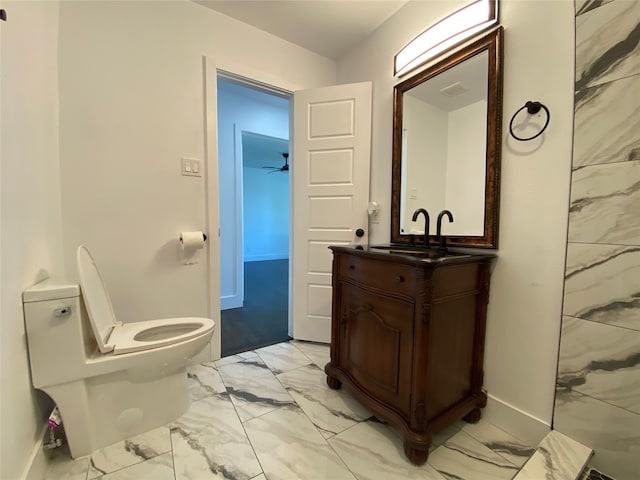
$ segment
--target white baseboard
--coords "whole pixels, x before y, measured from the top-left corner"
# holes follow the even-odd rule
[[[488,401],[483,413],[483,418],[499,428],[503,430],[533,447],[537,447],[540,442],[551,430],[551,425],[509,404],[498,398],[488,395]]]
[[[290,258],[288,253],[281,253],[279,254],[272,254],[250,255],[245,255],[244,260],[246,262],[264,261],[273,260],[282,260]]]
[[[46,424],[41,427],[38,433],[39,441],[34,446],[28,462],[21,478],[24,480],[41,480],[44,478],[48,463],[43,447],[44,438],[47,428]]]
[[[243,298],[239,295],[229,295],[227,296],[221,296],[220,301],[220,309],[223,310],[238,308],[243,307]]]

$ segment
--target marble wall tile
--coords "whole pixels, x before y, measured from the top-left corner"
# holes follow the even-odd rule
[[[231,402],[225,393],[203,399],[192,404],[186,414],[172,424],[171,431],[176,480],[184,479],[189,480],[224,479],[247,480],[259,475],[262,471],[240,421]]]
[[[87,478],[92,479],[150,459],[160,455],[171,451],[171,443],[169,430],[168,426],[164,426],[136,436],[131,438],[97,450],[91,454],[90,466]]]
[[[610,2],[614,0],[576,0],[575,4],[576,6],[576,15],[581,15],[601,6]]]
[[[331,390],[326,383],[326,376],[322,370],[314,364],[305,366],[276,376],[304,412],[314,424],[325,438],[329,438],[335,434],[340,432],[373,415],[368,410],[342,389],[338,390]]]
[[[640,478],[638,455],[640,451],[640,416],[638,412],[640,387],[638,333],[640,329],[640,132],[640,31],[640,1],[576,0],[576,80],[573,167],[562,327],[554,419],[555,429],[595,450],[593,465],[621,480]]]
[[[373,421],[360,423],[330,439],[329,443],[359,480],[371,479],[400,480],[444,480],[446,479],[427,463],[420,466],[412,464],[405,456],[401,439],[386,425]]]
[[[514,480],[528,480],[555,479],[572,480],[578,478],[592,456],[592,450],[561,433],[553,429],[542,441],[534,454],[518,474]]]
[[[633,412],[640,414],[640,332],[564,316],[563,319],[557,385],[558,389],[574,390]]]
[[[568,316],[624,327],[640,331],[640,246],[629,246],[569,243],[567,251],[563,313]]]
[[[266,476],[270,480],[311,479],[320,480],[332,480],[336,479],[347,480],[355,480],[355,478],[298,406],[291,405],[252,419],[244,423],[247,434],[254,448]]]
[[[640,476],[640,416],[629,411],[581,394],[575,391],[568,391],[560,389],[556,393],[556,400],[554,412],[553,427],[573,439],[593,449],[595,453],[589,465],[619,480],[637,480]]]
[[[509,480],[518,472],[519,467],[514,464],[473,438],[464,431],[460,431],[441,446],[431,453],[427,462],[432,466],[443,476],[448,479],[465,480]]]
[[[640,160],[640,93],[640,75],[636,75],[582,90],[575,93],[575,110],[573,160],[573,168],[598,164]]]
[[[165,480],[174,480],[173,462],[170,452],[146,461],[101,477],[102,480],[138,480],[142,479]]]
[[[568,238],[569,242],[590,243],[605,243],[627,245],[640,245],[640,177],[640,160],[636,161],[583,167],[573,172],[569,218],[569,229]]]
[[[256,356],[255,359],[221,366],[218,370],[240,418],[243,422],[249,419],[293,403],[294,401],[267,366]]]
[[[640,53],[640,2],[619,0],[604,5],[576,17],[576,90],[615,80],[624,77],[640,73],[640,63],[637,58]]]

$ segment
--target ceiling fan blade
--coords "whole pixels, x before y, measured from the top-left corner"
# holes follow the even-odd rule
[[[270,169],[271,171],[266,173],[273,173],[277,171],[283,172],[287,172],[289,171],[289,167],[288,160],[289,154],[285,152],[286,153],[282,153],[283,159],[284,157],[285,163],[280,167],[264,166],[261,168],[266,169]]]

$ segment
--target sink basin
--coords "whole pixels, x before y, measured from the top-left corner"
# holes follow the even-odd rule
[[[373,245],[369,247],[371,249],[385,251],[391,254],[407,255],[418,258],[423,261],[432,262],[442,262],[458,258],[458,259],[472,256],[470,254],[451,251],[449,250],[445,252],[438,252],[435,248],[431,249],[426,249],[422,246],[400,245],[392,245]]]

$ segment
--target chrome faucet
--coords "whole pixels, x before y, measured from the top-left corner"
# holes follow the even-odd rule
[[[418,218],[419,214],[423,214],[425,218],[424,241],[424,247],[428,249],[429,247],[429,227],[430,221],[428,212],[423,208],[419,208],[413,213],[412,220],[414,223]]]
[[[437,226],[436,239],[439,243],[438,252],[446,252],[447,248],[446,247],[446,236],[441,234],[442,219],[445,214],[447,216],[450,223],[454,221],[452,213],[448,210],[442,210],[439,214],[437,218]]]

